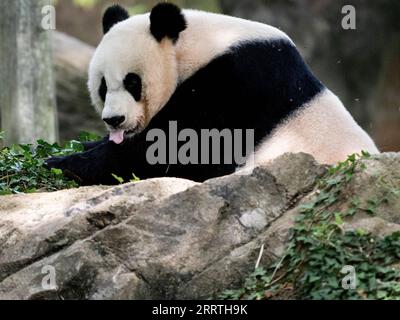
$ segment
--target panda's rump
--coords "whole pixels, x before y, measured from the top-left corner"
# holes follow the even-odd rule
[[[360,154],[363,150],[372,154],[380,153],[372,140],[368,135],[356,122],[345,108],[339,99],[330,90],[326,89],[311,101],[281,124],[259,145],[254,156],[255,165],[260,165],[265,164],[281,155],[285,153],[296,153],[303,152],[313,155],[317,162],[324,164],[335,164],[346,159],[350,155],[355,153]]]

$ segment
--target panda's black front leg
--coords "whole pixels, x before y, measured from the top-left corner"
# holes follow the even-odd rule
[[[95,141],[83,142],[82,144],[84,148],[84,151],[88,151],[108,142],[109,140],[109,136],[107,136],[102,139],[103,140]]]
[[[46,167],[50,169],[55,168],[63,170],[64,174],[78,182],[81,185],[93,185],[97,184],[112,185],[116,184],[117,180],[112,175],[114,174],[123,177],[129,176],[130,164],[126,162],[130,159],[129,154],[129,145],[117,145],[112,142],[107,141],[102,143],[99,143],[88,151],[63,157],[55,157],[51,158],[46,161]]]

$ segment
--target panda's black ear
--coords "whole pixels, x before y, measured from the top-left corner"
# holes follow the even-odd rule
[[[104,34],[108,33],[109,30],[116,24],[129,18],[129,14],[126,9],[122,7],[119,5],[113,5],[106,10],[103,17],[103,30]]]
[[[166,37],[170,38],[170,39],[175,42],[179,39],[179,34],[187,28],[186,20],[180,8],[173,4],[169,3],[160,3],[153,8],[150,17],[150,30],[152,34],[155,38],[159,42]]]

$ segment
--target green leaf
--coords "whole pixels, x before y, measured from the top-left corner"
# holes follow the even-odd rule
[[[119,182],[120,184],[124,184],[124,179],[114,174],[112,174],[113,178]]]
[[[344,222],[340,213],[335,213],[335,223],[340,226],[341,225],[345,224],[344,223]]]
[[[58,174],[58,176],[63,174],[63,171],[60,169],[52,168],[51,171],[51,173],[57,176]]]
[[[133,179],[130,180],[130,182],[138,182],[142,180],[136,176],[136,175],[132,173]]]

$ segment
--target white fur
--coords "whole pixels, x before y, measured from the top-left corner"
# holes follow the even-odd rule
[[[380,153],[371,139],[355,121],[337,97],[326,88],[322,93],[311,101],[308,105],[303,107],[300,111],[278,127],[274,131],[257,149],[254,156],[254,165],[259,165],[264,164],[286,153],[298,153],[303,152],[313,155],[317,162],[324,164],[335,164],[346,159],[348,155],[365,151],[373,154]]]

